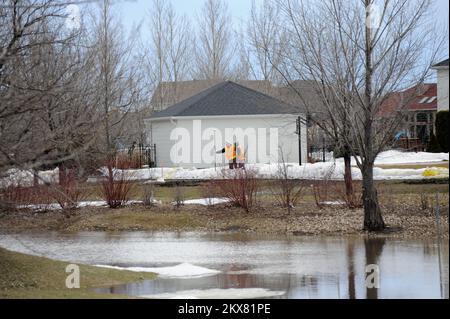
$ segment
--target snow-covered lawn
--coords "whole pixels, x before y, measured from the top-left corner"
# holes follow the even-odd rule
[[[411,152],[404,152],[392,150],[380,153],[375,162],[375,165],[404,164],[424,163],[428,167],[420,168],[390,168],[374,167],[374,178],[377,180],[391,180],[437,178],[444,178],[449,176],[449,168],[433,167],[433,163],[441,163],[449,160],[449,153],[443,153]],[[161,168],[149,168],[128,170],[124,171],[132,180],[142,180],[140,181],[156,180],[162,182],[165,180],[204,180],[222,178],[222,169],[228,169],[225,167],[198,169],[194,168],[184,168],[180,167],[172,168],[165,167]],[[289,163],[288,173],[291,178],[308,179],[322,179],[328,176],[333,179],[342,181],[344,173],[344,162],[341,157],[333,161],[323,162],[311,164],[305,164],[300,166],[296,163]],[[0,188],[5,187],[12,184],[17,185],[30,186],[33,182],[33,174],[30,172],[13,169],[6,172],[5,177],[0,179]],[[277,175],[278,168],[278,164],[247,164],[246,167],[255,170],[259,178],[272,178]],[[39,176],[45,180],[55,182],[58,178],[58,169],[50,171],[45,171],[39,172]],[[352,173],[355,180],[359,180],[362,178],[360,170],[356,166],[356,161],[352,158]],[[97,180],[95,177],[87,181],[93,181]]]
[[[127,171],[132,179],[139,180],[157,179],[164,180],[206,180],[210,179],[221,178],[223,169],[228,169],[225,167],[198,169],[177,167],[175,168],[158,168],[131,170]],[[288,163],[288,173],[291,178],[308,179],[322,179],[328,176],[332,179],[339,180],[343,180],[344,170],[344,162],[342,158],[339,158],[334,161],[305,164],[300,166],[296,163]],[[415,153],[395,151],[387,151],[379,154],[375,162],[376,165],[387,164],[398,164],[427,163],[427,166],[433,167],[432,163],[439,163],[449,160],[449,153],[433,153],[419,152]],[[446,168],[433,168],[431,176],[427,173],[430,169],[426,167],[422,168],[388,168],[374,167],[374,178],[378,180],[424,179],[429,177],[440,178],[444,178],[449,176],[449,170]],[[278,164],[247,164],[246,167],[255,170],[259,178],[273,178],[277,173],[279,166]],[[356,166],[356,161],[352,158],[352,172],[354,179],[358,180],[362,179],[361,171]]]
[[[426,163],[448,161],[449,159],[449,153],[439,153],[417,152],[403,152],[392,150],[380,153],[377,157],[375,163],[376,165],[383,164],[398,164],[421,163]]]

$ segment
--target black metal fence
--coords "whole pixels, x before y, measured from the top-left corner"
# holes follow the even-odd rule
[[[141,168],[145,166],[152,168],[157,166],[156,148],[156,144],[151,145],[137,144],[135,143],[127,149],[127,154],[130,162],[137,168]]]
[[[333,150],[332,148],[327,146],[323,147],[314,147],[310,146],[308,149],[308,161],[311,162],[323,162],[332,161],[333,159]]]

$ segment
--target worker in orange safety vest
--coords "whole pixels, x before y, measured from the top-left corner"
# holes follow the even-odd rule
[[[227,142],[224,148],[216,152],[217,153],[225,153],[225,156],[229,162],[229,167],[230,169],[241,168],[245,168],[244,165],[245,159],[245,155],[238,143],[236,142],[232,144],[228,142]]]

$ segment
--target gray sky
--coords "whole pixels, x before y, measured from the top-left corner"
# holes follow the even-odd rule
[[[145,18],[145,14],[150,10],[152,4],[152,0],[122,0],[116,4],[116,10],[120,10],[124,25],[131,26],[134,22],[138,22]],[[176,11],[180,14],[185,14],[193,20],[196,18],[205,0],[171,0],[172,3]],[[239,24],[241,21],[245,21],[251,6],[252,0],[226,0],[233,18],[234,24]],[[261,0],[254,0],[256,4],[264,2]]]
[[[150,10],[152,2],[151,0],[120,0],[115,6],[115,10],[119,11],[123,24],[128,27],[145,19],[145,14]],[[233,18],[234,25],[236,26],[246,21],[252,0],[226,0]],[[178,13],[185,14],[192,19],[195,19],[202,7],[204,0],[170,0]],[[448,25],[449,21],[449,5],[448,0],[434,0],[436,9],[436,21]],[[256,4],[264,2],[261,0],[254,0]]]
[[[114,0],[114,4],[113,9],[116,15],[127,30],[131,30],[132,26],[142,23],[140,36],[144,41],[148,39],[150,35],[150,28],[148,20],[149,12],[152,6],[152,0]],[[252,3],[254,1],[256,5],[261,4],[265,0],[226,0],[233,20],[233,26],[236,31],[240,30],[246,23]],[[186,15],[195,26],[195,21],[200,13],[205,0],[166,0],[171,1],[177,13],[181,15]],[[434,12],[435,17],[434,21],[439,25],[441,30],[446,29],[448,34],[449,26],[449,5],[448,0],[433,0]],[[448,57],[448,43],[444,51],[439,56],[443,58]],[[311,1],[322,1],[320,0],[308,0]],[[97,0],[90,0],[95,2]]]

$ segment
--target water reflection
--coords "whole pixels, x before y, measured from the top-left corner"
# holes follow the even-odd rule
[[[355,277],[354,256],[354,244],[352,240],[347,246],[347,264],[348,274],[347,278],[348,286],[348,298],[351,299],[355,299],[356,295],[355,286]]]
[[[385,244],[386,240],[385,238],[364,238],[364,242],[366,261],[366,265],[379,265],[379,260],[382,253],[383,248]],[[366,299],[378,299],[378,288],[374,287],[370,288],[366,286]]]
[[[139,296],[146,295],[167,294],[171,297],[177,297],[181,292],[198,290],[217,293],[217,288],[224,289],[249,289],[247,297],[264,297],[268,291],[284,291],[283,295],[270,297],[279,298],[448,298],[448,240],[440,242],[441,266],[439,266],[438,244],[434,240],[409,240],[351,237],[305,237],[265,236],[252,234],[228,233],[107,233],[88,232],[75,234],[38,234],[0,235],[0,246],[11,249],[58,259],[83,263],[112,265],[124,267],[163,267],[186,263],[222,271],[221,273],[206,277],[185,279],[165,278],[100,289],[98,291]],[[368,289],[365,284],[365,267],[369,264],[378,264],[380,269],[380,288]],[[265,295],[259,295],[252,288],[266,289]]]

